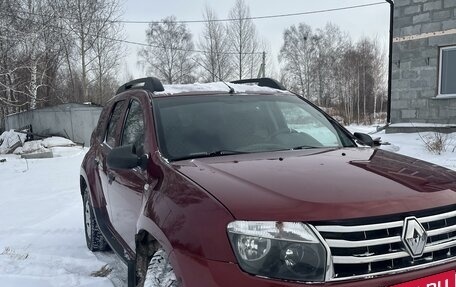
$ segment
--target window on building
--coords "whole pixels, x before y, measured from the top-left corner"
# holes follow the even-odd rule
[[[456,46],[452,46],[450,47],[445,47],[441,48],[440,55],[440,70],[439,91],[439,95],[456,95]]]

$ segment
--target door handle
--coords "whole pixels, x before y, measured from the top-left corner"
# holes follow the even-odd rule
[[[113,184],[111,183],[115,180],[115,176],[112,172],[108,172],[107,175],[108,179],[108,183],[111,184]]]

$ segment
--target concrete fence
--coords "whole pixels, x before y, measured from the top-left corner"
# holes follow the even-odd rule
[[[5,130],[17,129],[31,124],[34,133],[41,135],[49,136],[54,135],[68,138],[75,142],[84,143],[87,147],[90,143],[91,134],[97,124],[102,108],[103,107],[79,104],[63,104],[57,106],[33,110],[10,115],[6,116],[5,121]]]

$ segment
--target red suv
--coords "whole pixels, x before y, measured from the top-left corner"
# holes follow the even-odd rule
[[[91,140],[91,147],[82,164],[80,181],[84,207],[87,247],[94,252],[112,248],[128,265],[128,286],[243,287],[299,287],[303,286],[374,287],[446,287],[455,286],[456,252],[456,172],[418,160],[367,146],[375,144],[367,134],[352,135],[334,120],[307,100],[284,89],[278,82],[266,78],[226,83],[163,86],[157,78],[144,78],[124,84],[104,109]]]

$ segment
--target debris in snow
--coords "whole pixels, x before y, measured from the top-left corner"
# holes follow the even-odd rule
[[[94,277],[107,277],[112,271],[112,269],[108,267],[108,264],[107,264],[103,266],[102,266],[100,270],[93,272],[90,275]]]
[[[25,142],[22,147],[17,148],[14,152],[14,154],[26,154],[35,153],[48,152],[49,150],[42,145],[42,140],[37,140],[35,141]]]
[[[31,153],[27,154],[23,154],[22,153],[21,158],[28,159],[38,159],[49,158],[53,158],[53,152],[51,151],[47,151],[45,152]]]
[[[16,132],[13,130],[9,130],[11,131],[6,131],[1,134],[0,137],[0,154],[5,154],[13,152],[16,148],[21,147],[24,142],[26,138],[26,135],[21,133]]]
[[[29,256],[29,254],[27,253],[22,254],[18,253],[10,248],[11,247],[6,247],[0,255],[3,255],[8,256],[13,259],[18,260],[24,260],[28,258]]]
[[[2,163],[6,162],[6,159],[0,159],[0,163]]]
[[[60,147],[68,147],[75,146],[75,143],[68,139],[60,137],[52,137],[41,140],[37,140],[33,141],[25,142],[22,147],[17,148],[13,154],[22,155],[27,158],[47,158],[52,157],[52,149]]]

